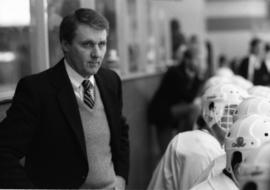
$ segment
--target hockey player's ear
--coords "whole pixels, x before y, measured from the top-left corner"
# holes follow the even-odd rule
[[[236,178],[237,181],[238,179],[238,175],[239,177],[238,172],[238,170],[240,165],[242,161],[242,153],[238,151],[237,151],[233,153],[232,157],[231,164],[235,178]]]
[[[253,182],[248,182],[243,188],[242,190],[258,190],[257,185]]]

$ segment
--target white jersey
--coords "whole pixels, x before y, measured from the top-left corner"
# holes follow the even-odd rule
[[[210,178],[203,182],[197,185],[190,189],[191,190],[239,190],[239,189],[234,182],[234,181],[227,176],[222,172],[219,173],[219,174],[212,178]]]
[[[200,130],[191,131],[180,133],[172,139],[159,163],[154,172],[151,180],[148,186],[147,190],[187,190],[194,185],[195,181],[204,169],[217,157],[225,153],[223,149],[217,139],[208,133]]]
[[[196,178],[195,184],[198,184],[208,179],[212,178],[222,172],[226,167],[226,154],[223,154],[212,161],[209,165],[201,174],[198,178],[197,180]]]

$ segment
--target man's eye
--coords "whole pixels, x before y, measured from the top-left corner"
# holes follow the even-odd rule
[[[106,44],[106,42],[100,42],[99,45],[99,47],[104,47]]]
[[[93,43],[87,42],[82,44],[84,48],[85,47],[92,47],[93,45]]]

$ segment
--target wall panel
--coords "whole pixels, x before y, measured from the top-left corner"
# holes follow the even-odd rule
[[[123,82],[123,87],[124,113],[130,125],[130,148],[131,152],[130,163],[130,171],[129,180],[130,178],[128,189],[145,189],[152,175],[153,170],[159,158],[159,154],[156,143],[155,139],[155,135],[153,127],[149,126],[147,122],[147,107],[155,91],[159,84],[162,75],[153,75],[155,76],[141,78],[133,80],[128,80]]]

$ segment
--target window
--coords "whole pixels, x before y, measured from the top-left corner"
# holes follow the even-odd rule
[[[30,44],[30,13],[30,4],[29,0],[1,0],[0,3],[0,67],[0,92],[1,94],[10,92],[14,89],[16,84],[21,77],[26,75],[31,72]],[[16,4],[16,6],[13,5]]]
[[[153,10],[151,0],[83,0],[0,0],[0,7],[0,100],[11,98],[14,92],[15,87],[19,79],[27,75],[42,71],[56,64],[63,56],[58,36],[60,23],[63,17],[80,7],[88,7],[93,8],[102,13],[110,21],[110,32],[108,37],[107,52],[104,62],[104,66],[115,70],[125,78],[144,75],[158,70],[166,64],[167,57],[166,45],[168,41],[168,37],[166,32],[165,17],[160,17],[157,11]]]
[[[77,0],[47,0],[47,5],[48,25],[49,54],[49,58],[50,66],[51,66],[55,65],[63,56],[63,55],[60,44],[59,37],[59,27],[63,17],[71,13],[80,7],[80,2]]]

